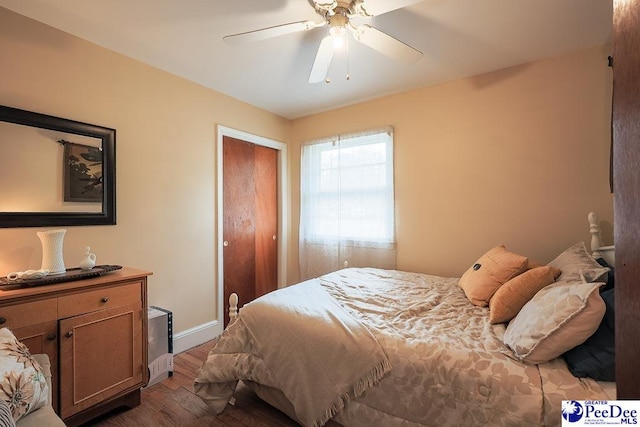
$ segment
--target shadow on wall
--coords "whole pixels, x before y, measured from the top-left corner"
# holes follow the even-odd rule
[[[487,73],[471,77],[470,79],[474,87],[480,89],[489,87],[516,76],[524,72],[530,65],[528,62],[527,64],[517,65],[497,71]]]
[[[606,221],[600,221],[599,224],[600,232],[602,241],[602,245],[609,246],[614,244],[614,232],[613,223]]]

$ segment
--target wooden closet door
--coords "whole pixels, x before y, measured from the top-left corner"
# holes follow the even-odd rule
[[[224,300],[225,308],[228,303],[229,295],[233,292],[237,293],[242,304],[255,298],[255,185],[254,166],[255,162],[254,145],[250,143],[225,136],[223,140],[223,218],[223,235]],[[228,312],[226,308],[224,325],[228,323]]]
[[[223,264],[225,309],[224,318],[225,326],[228,322],[228,312],[227,307],[229,295],[233,292],[238,293],[240,306],[277,287],[277,205],[277,150],[225,136],[223,140],[223,241]]]
[[[613,116],[614,154],[614,235],[616,258],[615,272],[616,382],[618,399],[640,399],[640,371],[636,368],[640,354],[640,171],[640,86],[638,71],[640,67],[640,2],[616,0],[614,4],[613,64],[614,84]]]
[[[277,225],[278,212],[277,183],[277,150],[261,146],[255,146],[256,206],[256,233],[255,237],[256,269],[256,297],[277,289],[277,236],[278,232]]]

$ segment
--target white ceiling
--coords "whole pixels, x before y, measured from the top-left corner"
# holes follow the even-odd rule
[[[475,75],[539,59],[610,43],[612,30],[612,0],[429,0],[369,19],[367,23],[422,51],[424,56],[414,65],[399,63],[356,41],[349,42],[348,57],[350,80],[346,81],[347,63],[344,55],[334,58],[329,74],[332,83],[307,84],[307,80],[320,41],[327,33],[326,27],[243,45],[230,45],[222,40],[223,36],[301,20],[323,21],[307,0],[0,0],[2,6],[77,36],[287,118],[292,119],[392,93]]]

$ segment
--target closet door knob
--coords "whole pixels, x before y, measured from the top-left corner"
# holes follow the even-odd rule
[[[225,247],[229,246],[229,241],[225,240],[223,243],[224,248]]]

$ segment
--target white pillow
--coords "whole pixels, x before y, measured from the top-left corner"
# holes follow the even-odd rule
[[[526,303],[514,319],[509,323],[504,335],[504,343],[510,347],[516,357],[524,362],[536,364],[545,362],[555,358],[572,348],[582,343],[596,331],[605,313],[605,304],[599,293],[599,289],[602,283],[587,283],[577,281],[559,281],[540,290],[530,301]]]
[[[0,398],[8,403],[15,421],[35,410],[48,404],[49,388],[41,367],[31,355],[28,349],[24,344],[17,340],[10,330],[3,327],[0,331]]]
[[[564,251],[548,264],[549,265],[558,268],[562,271],[561,275],[556,280],[575,280],[579,279],[588,282],[606,281],[606,277],[607,273],[610,269],[599,264],[587,250],[584,242],[580,242]]]

